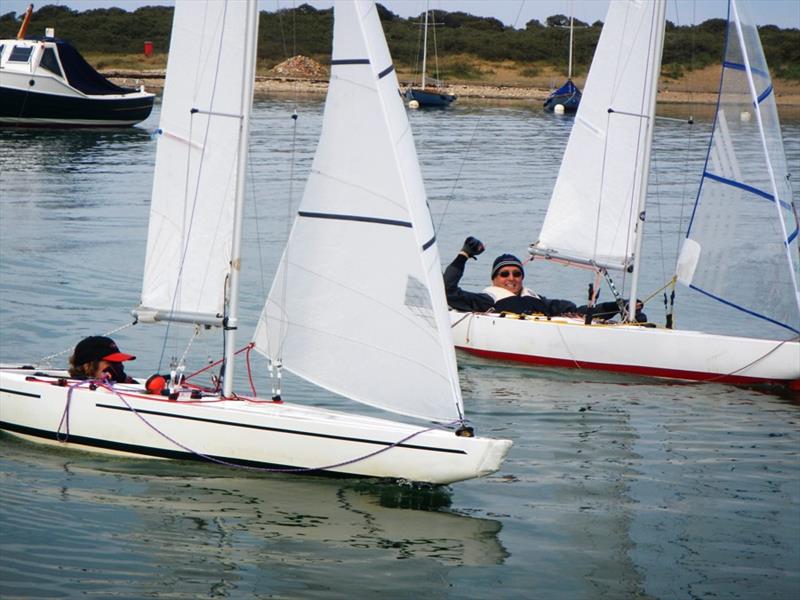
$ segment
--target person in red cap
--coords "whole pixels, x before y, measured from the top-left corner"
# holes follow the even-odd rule
[[[85,380],[87,379],[106,380],[119,383],[135,383],[135,381],[126,374],[122,362],[134,360],[135,356],[120,352],[116,343],[110,338],[102,336],[90,336],[80,341],[76,346],[73,354],[69,360],[69,373],[72,378]]]

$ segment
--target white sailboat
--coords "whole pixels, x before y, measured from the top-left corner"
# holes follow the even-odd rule
[[[755,24],[745,16],[740,1],[731,0],[722,82],[708,157],[690,227],[676,268],[678,280],[700,293],[778,330],[775,338],[765,339],[633,324],[586,323],[582,320],[534,316],[521,319],[503,315],[451,313],[456,347],[480,356],[541,365],[609,371],[689,380],[737,383],[777,383],[800,387],[800,293],[798,289],[798,214],[793,206],[774,95]],[[528,249],[534,258],[592,269],[600,276],[607,272],[630,273],[630,287],[618,297],[638,298],[645,209],[658,79],[665,24],[665,2],[615,1],[611,3],[538,241]]]
[[[242,212],[255,63],[258,13],[256,1],[177,1],[158,143],[141,305],[135,310],[140,322],[177,322],[224,329],[226,350],[222,392],[180,384],[170,397],[148,393],[142,384],[115,384],[69,379],[65,371],[24,368],[0,369],[0,428],[37,441],[163,458],[192,459],[278,471],[376,477],[445,484],[493,473],[499,468],[512,442],[472,436],[465,419],[440,274],[438,254],[412,137],[375,5],[368,1],[336,2],[332,72],[320,141],[300,211],[256,335],[257,348],[309,380],[365,403],[430,422],[420,425],[268,400],[248,399],[232,393]]]

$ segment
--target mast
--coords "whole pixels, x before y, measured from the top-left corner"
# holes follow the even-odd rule
[[[235,335],[238,324],[238,305],[241,263],[241,248],[244,196],[249,138],[249,126],[252,107],[258,25],[258,0],[248,0],[243,67],[243,85],[241,97],[241,113],[236,182],[234,216],[227,310],[224,322],[224,339],[223,396],[231,396],[233,387],[234,359],[236,350],[235,345]]]
[[[21,24],[16,37],[17,40],[23,40],[25,36],[31,17],[33,9],[33,4],[29,4],[26,10],[23,21]]]
[[[426,2],[426,7],[424,23],[424,29],[423,52],[421,86],[424,91],[426,84],[426,71],[427,49],[428,16],[429,11],[428,9],[428,5]]]
[[[574,18],[571,14],[570,19],[570,29],[569,50],[568,73],[568,79],[571,80],[572,74],[573,50],[573,24]]]
[[[629,302],[629,308],[625,320],[629,322],[635,322],[638,282],[642,260],[641,255],[645,221],[646,199],[649,177],[656,109],[657,91],[661,65],[665,27],[666,0],[657,0],[656,6],[653,12],[651,54],[649,62],[649,67],[651,75],[647,112],[644,116],[646,129],[643,159],[641,165],[643,172],[638,193],[638,197],[634,243],[634,264]]]

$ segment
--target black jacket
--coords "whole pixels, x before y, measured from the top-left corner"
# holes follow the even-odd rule
[[[463,290],[459,286],[468,259],[463,254],[458,254],[454,260],[447,266],[443,274],[445,291],[448,304],[453,309],[465,312],[486,312],[490,310],[497,312],[509,312],[519,314],[543,314],[547,316],[557,316],[570,313],[585,315],[588,309],[586,305],[578,307],[572,301],[561,299],[550,299],[540,296],[516,296],[502,299],[495,302],[492,296],[484,292],[477,293]],[[606,302],[595,305],[592,317],[608,320],[619,314],[619,307],[616,302]],[[641,322],[646,321],[646,315],[637,312],[637,320]]]

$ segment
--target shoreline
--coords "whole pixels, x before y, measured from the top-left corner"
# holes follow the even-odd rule
[[[458,99],[473,100],[506,101],[534,101],[543,102],[551,90],[547,88],[522,85],[481,83],[452,84],[447,86],[447,92],[456,95]],[[255,93],[256,97],[279,94],[326,95],[328,84],[328,80],[267,76],[256,76]],[[144,85],[146,90],[159,94],[163,93],[164,79],[164,71],[146,72],[114,71],[109,70],[102,74],[119,85],[130,87],[137,87]],[[679,91],[664,88],[658,91],[657,102],[661,104],[680,105],[715,105],[717,94],[706,91]],[[800,92],[794,93],[793,89],[790,93],[776,93],[776,104],[781,108],[800,111]]]

